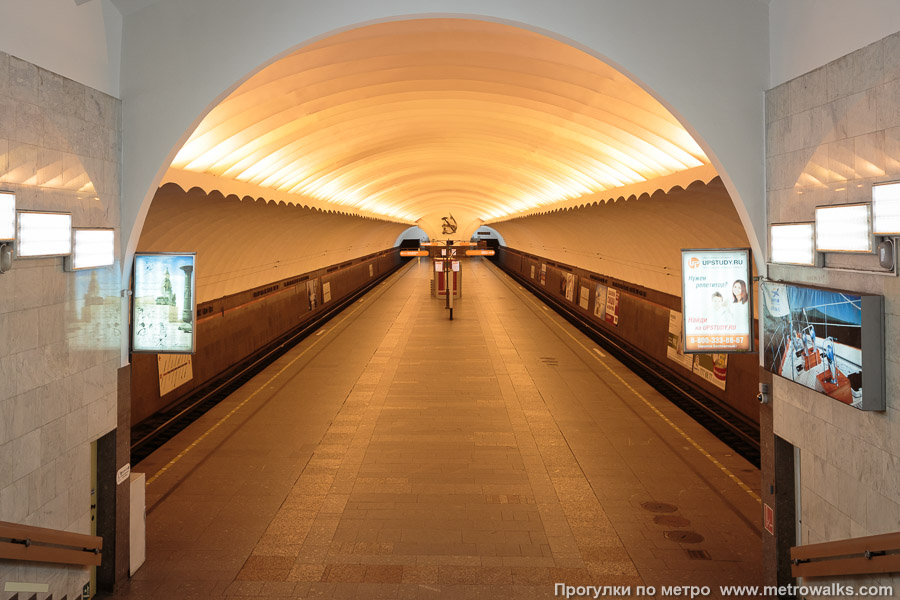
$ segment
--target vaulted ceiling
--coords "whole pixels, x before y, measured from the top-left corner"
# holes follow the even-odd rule
[[[512,26],[466,20],[430,19],[379,24],[345,32],[307,46],[262,68],[207,114],[174,159],[166,180],[239,195],[250,195],[400,221],[433,224],[449,212],[463,225],[504,218],[600,195],[617,196],[615,191],[704,167],[714,176],[708,158],[688,133],[660,103],[614,68],[562,42]]]

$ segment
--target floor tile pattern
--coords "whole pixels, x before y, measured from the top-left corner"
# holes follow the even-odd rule
[[[626,387],[609,377],[574,341],[575,333],[492,267],[473,261],[467,265],[465,292],[450,321],[441,301],[429,297],[427,265],[413,266],[354,307],[352,314],[325,326],[323,335],[311,337],[135,469],[151,473],[168,463],[250,394],[258,393],[148,487],[148,559],[117,598],[553,598],[555,583],[616,586],[753,583],[759,579],[758,505],[682,440],[673,430],[629,398]],[[639,390],[750,484],[758,486],[758,473],[644,385]],[[703,542],[690,544],[666,538],[665,531],[698,531]],[[672,503],[668,521],[641,506],[647,501]],[[690,559],[689,549],[705,550],[710,560]],[[643,385],[628,373],[629,385]]]

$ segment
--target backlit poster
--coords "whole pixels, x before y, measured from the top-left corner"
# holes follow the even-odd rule
[[[132,351],[138,353],[179,353],[192,354],[195,349],[194,325],[195,319],[195,253],[135,254],[134,279],[134,296],[132,322]]]
[[[605,318],[608,287],[602,284],[596,284],[595,297],[594,315],[601,319]]]
[[[619,301],[620,295],[619,291],[613,288],[608,288],[607,295],[605,316],[605,320],[612,325],[617,326],[619,321]]]
[[[536,273],[535,265],[532,264],[530,267],[530,273],[531,279],[534,279],[535,277],[535,271]]]
[[[764,340],[763,363],[766,370],[851,406],[865,410],[884,410],[883,385],[883,297],[864,295],[767,281],[760,285],[762,299],[761,306]]]
[[[588,287],[582,286],[580,288],[579,305],[582,309],[586,310],[590,309],[589,308],[590,291]]]
[[[547,268],[546,264],[542,264],[541,266],[540,279],[540,284],[543,286],[547,285],[546,284],[546,272]]]
[[[752,295],[751,258],[749,249],[684,249],[682,253],[682,294],[684,345],[684,353],[732,353],[753,351],[752,344]]]
[[[323,304],[330,302],[331,298],[331,287],[330,282],[324,282],[322,286],[323,292]]]

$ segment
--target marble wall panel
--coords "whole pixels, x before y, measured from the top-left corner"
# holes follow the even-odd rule
[[[115,428],[118,351],[120,267],[73,273],[65,272],[62,257],[33,260],[15,260],[11,271],[0,276],[0,520],[83,533],[90,532],[90,443]],[[120,101],[19,59],[0,52],[0,189],[16,191],[18,208],[71,211],[75,226],[104,226],[119,229],[121,108]],[[85,569],[62,566],[9,565],[0,563],[0,588],[8,580],[48,582],[54,597],[78,597],[88,574]],[[83,311],[87,294],[92,296],[91,310]]]
[[[800,448],[801,542],[812,543],[900,531],[900,393],[900,344],[900,279],[880,273],[875,255],[826,255],[827,270],[770,264],[768,276],[773,279],[885,295],[888,409],[883,412],[862,412],[776,376],[773,386],[774,432]],[[770,222],[813,221],[815,206],[870,201],[872,184],[893,179],[900,173],[900,34],[893,35],[767,92],[767,202]],[[839,581],[871,584],[878,581],[895,582],[895,577],[838,578]]]

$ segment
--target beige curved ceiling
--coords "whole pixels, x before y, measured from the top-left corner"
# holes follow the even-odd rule
[[[165,180],[189,187],[262,197],[421,224],[431,234],[447,211],[473,231],[478,224],[609,192],[700,169],[706,182],[715,175],[704,152],[671,114],[645,91],[608,65],[562,42],[512,26],[468,20],[428,19],[378,24],[341,33],[303,48],[260,70],[210,112],[178,153]]]
[[[174,184],[166,184],[158,190],[150,207],[137,250],[141,252],[197,251],[197,302],[204,302],[390,248],[406,227],[401,224],[362,218],[254,199],[205,192],[196,188],[186,191]]]
[[[677,296],[681,296],[681,248],[749,247],[749,241],[733,203],[721,179],[715,178],[709,184],[695,183],[689,186],[637,197],[630,197],[578,209],[560,210],[547,214],[512,219],[492,226],[502,235],[509,247]]]

